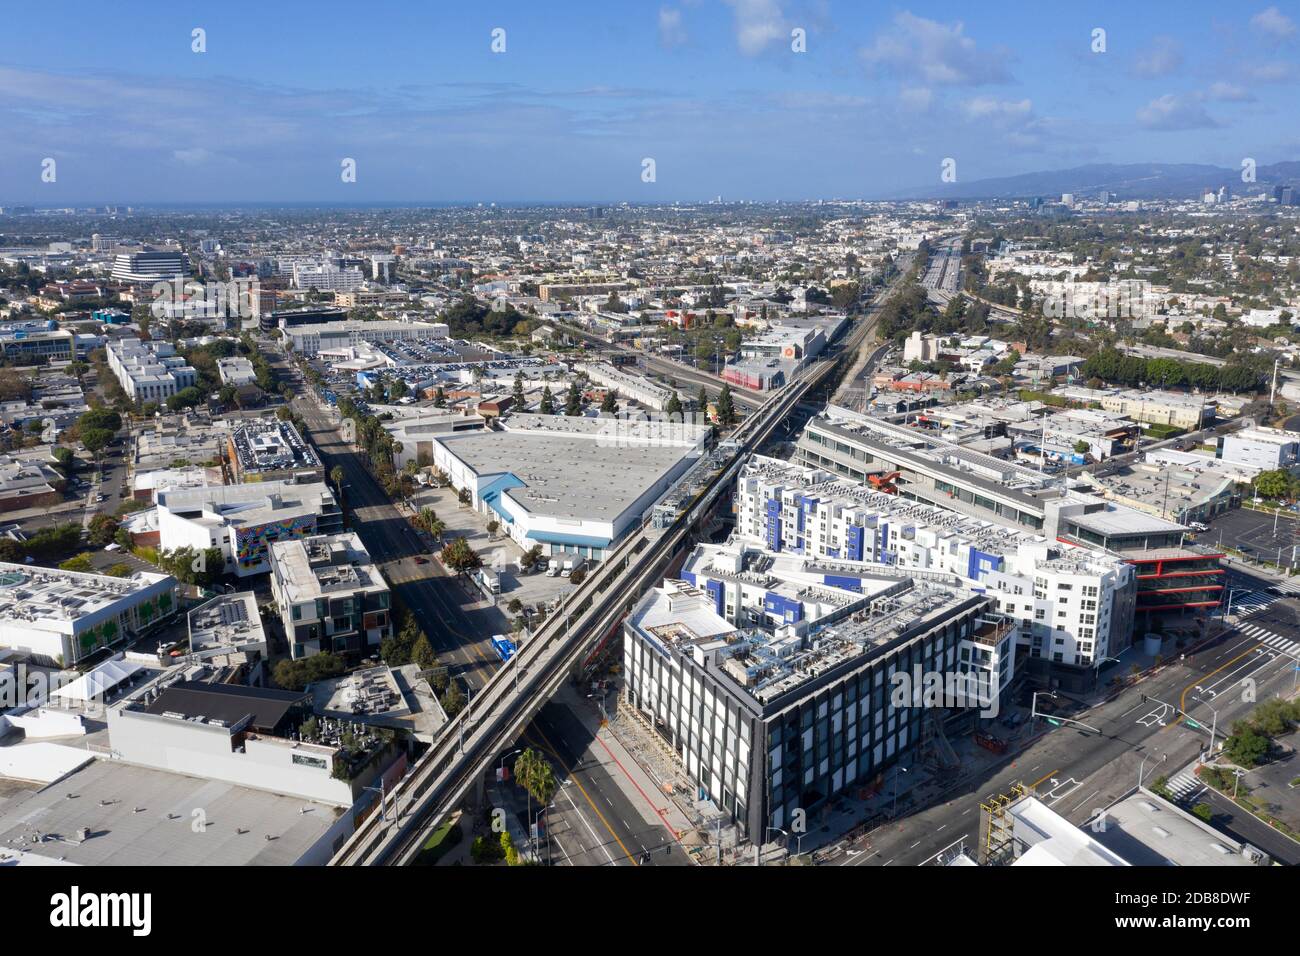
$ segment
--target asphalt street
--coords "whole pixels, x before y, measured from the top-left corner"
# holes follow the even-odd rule
[[[449,672],[467,685],[471,694],[484,684],[499,661],[490,645],[490,635],[505,631],[506,622],[498,608],[483,605],[435,561],[416,562],[416,556],[427,557],[428,551],[407,518],[403,516],[363,465],[360,454],[343,442],[333,424],[308,391],[298,374],[277,355],[278,373],[291,382],[298,393],[292,404],[306,423],[327,475],[338,465],[344,472],[343,504],[351,523],[387,580],[409,610],[415,615]]]
[[[416,532],[361,463],[361,455],[344,443],[326,414],[309,395],[297,372],[277,357],[278,373],[292,382],[299,396],[293,405],[306,422],[327,474],[336,466],[344,469],[344,502],[352,524],[396,593],[420,622],[443,663],[470,688],[470,699],[501,663],[490,646],[490,635],[506,631],[506,620],[497,608],[483,605],[435,562],[417,563],[414,556],[428,553]],[[555,799],[549,825],[555,861],[578,865],[689,864],[688,858],[678,846],[666,852],[675,839],[663,825],[649,823],[625,790],[602,766],[594,749],[600,744],[565,704],[550,702],[530,726],[522,742],[537,747],[552,758],[561,787]]]
[[[539,749],[551,761],[562,784],[548,810],[553,864],[578,866],[689,865],[691,861],[664,824],[647,820],[645,800],[628,796],[625,782],[616,780],[599,751],[600,744],[568,705],[554,700],[544,706],[519,743]]]
[[[1096,730],[1067,725],[1047,731],[989,775],[954,789],[935,805],[875,829],[834,861],[838,865],[917,865],[961,840],[973,857],[978,853],[980,802],[1022,783],[1073,823],[1079,824],[1135,787],[1140,770],[1145,785],[1162,775],[1173,775],[1208,745],[1210,728],[1215,727],[1220,741],[1233,722],[1254,708],[1243,692],[1247,678],[1256,701],[1292,690],[1296,659],[1283,648],[1267,643],[1261,630],[1247,634],[1244,628],[1265,626],[1300,652],[1300,629],[1295,622],[1300,606],[1293,596],[1276,599],[1266,610],[1248,616],[1198,650],[1086,713],[1070,714]],[[1256,845],[1285,863],[1300,863],[1300,846],[1265,827],[1258,831],[1249,821],[1233,823]],[[1192,729],[1174,708],[1188,713],[1201,727]]]

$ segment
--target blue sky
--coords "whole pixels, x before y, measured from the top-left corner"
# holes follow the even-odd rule
[[[1300,156],[1300,3],[1137,2],[1082,4],[1012,2],[887,4],[828,0],[731,0],[484,2],[225,2],[188,12],[178,3],[97,3],[13,4],[0,62],[0,202],[479,201],[646,201],[873,197],[938,181],[941,161],[953,157],[961,181],[1098,162],[1203,162],[1235,167],[1248,155],[1262,164]],[[341,182],[340,162],[356,159],[356,183]],[[45,157],[57,160],[56,182],[40,181]],[[206,30],[206,53],[191,51],[194,28]],[[791,32],[805,30],[806,53],[792,52]],[[505,53],[491,52],[495,28],[505,30]],[[655,182],[642,182],[643,159],[655,160]],[[1096,28],[1105,30],[1105,52],[1091,52]]]

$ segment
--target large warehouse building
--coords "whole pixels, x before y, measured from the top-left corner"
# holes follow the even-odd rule
[[[710,431],[706,427],[673,423],[523,414],[510,416],[499,430],[456,433],[432,436],[433,465],[446,473],[456,487],[470,489],[474,508],[501,521],[502,529],[526,549],[540,543],[544,554],[564,553],[597,560],[631,529],[639,526],[641,516],[701,454]]]

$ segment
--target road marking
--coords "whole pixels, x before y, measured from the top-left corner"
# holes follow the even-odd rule
[[[609,833],[618,844],[629,861],[635,866],[640,865],[612,828],[595,803],[577,778],[576,773],[570,772],[570,778],[580,791]],[[551,753],[559,760],[558,752],[539,725],[538,731]]]
[[[1055,774],[1059,772],[1059,770],[1053,770],[1046,774],[1030,785],[1029,789],[1036,789],[1039,784],[1053,776]],[[1030,768],[1032,770],[1037,768]]]
[[[1260,644],[1256,644],[1255,648],[1247,651],[1227,662],[1201,678],[1193,681],[1184,688],[1180,697],[1179,709],[1186,712],[1186,695],[1190,690],[1226,668],[1236,661],[1251,653],[1256,649],[1265,645]],[[1169,726],[1174,726],[1174,724],[1169,724],[1163,729],[1168,729]]]

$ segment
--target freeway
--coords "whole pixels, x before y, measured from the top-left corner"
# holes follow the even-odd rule
[[[694,529],[727,490],[745,457],[764,443],[778,425],[837,363],[831,358],[811,364],[798,379],[777,392],[731,436],[725,461],[696,497],[688,502],[668,528],[646,525],[617,546],[505,666],[499,669],[397,786],[385,804],[390,812],[370,815],[333,858],[332,865],[377,865],[409,862],[415,855],[425,834],[441,823],[470,789],[482,780],[493,759],[519,737],[538,711],[582,664],[590,646],[615,630],[638,597],[660,582],[665,567],[688,545]]]
[[[634,355],[643,363],[646,370],[666,376],[680,384],[684,383],[694,386],[704,386],[716,392],[723,383],[719,377],[673,360],[648,354],[640,350],[626,347],[576,326],[556,321],[556,325],[568,333],[588,343]],[[768,395],[732,383],[731,390],[735,404],[743,409],[755,409],[761,406]],[[694,397],[685,394],[683,398]]]

